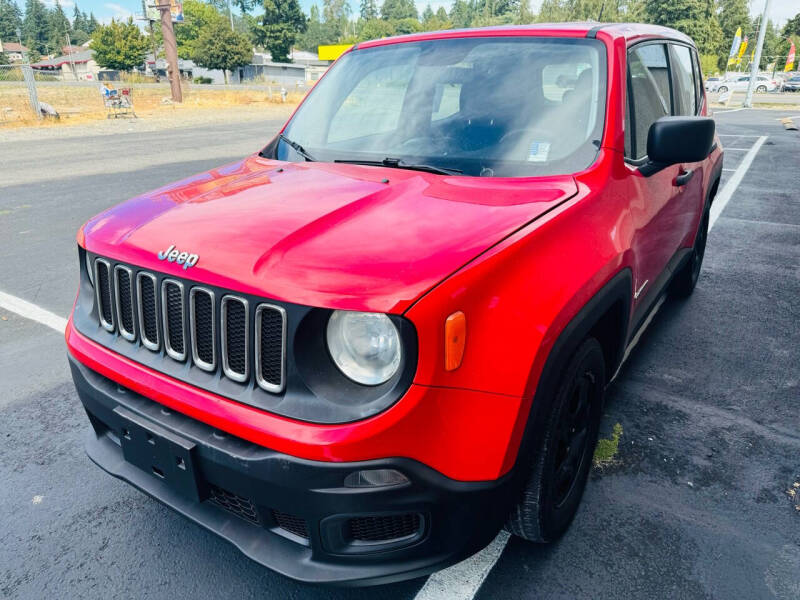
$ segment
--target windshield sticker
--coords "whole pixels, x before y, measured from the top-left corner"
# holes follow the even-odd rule
[[[531,142],[529,150],[528,161],[539,162],[543,162],[547,160],[550,148],[550,143],[534,141],[535,142]]]

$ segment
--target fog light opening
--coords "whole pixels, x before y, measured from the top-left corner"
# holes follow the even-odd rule
[[[362,470],[351,473],[344,478],[344,487],[357,488],[380,487],[400,485],[409,483],[409,479],[400,472],[393,469],[374,469],[370,470]]]

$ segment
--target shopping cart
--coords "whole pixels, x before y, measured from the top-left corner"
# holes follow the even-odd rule
[[[114,118],[132,116],[136,118],[133,106],[131,88],[113,88],[106,84],[100,85],[100,91],[103,98],[104,105],[107,110],[107,118]]]

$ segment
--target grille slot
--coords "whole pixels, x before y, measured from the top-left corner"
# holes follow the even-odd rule
[[[239,383],[250,384],[249,391],[259,388],[273,394],[282,393],[286,387],[287,311],[279,305],[242,296],[183,280],[147,271],[91,255],[87,265],[94,274],[95,308],[100,325],[112,334],[117,333],[135,345],[140,344],[160,356],[139,358],[142,363],[158,369],[151,361],[171,358],[181,363],[191,359],[191,364],[205,371]],[[114,336],[110,336],[107,345],[112,345]]]
[[[156,279],[152,274],[141,272],[137,274],[137,297],[140,338],[144,346],[153,351],[158,351],[160,346],[156,286]]]
[[[255,524],[259,523],[258,513],[255,506],[251,500],[212,484],[209,489],[210,495],[209,500],[229,512],[243,519]]]
[[[114,321],[112,303],[112,295],[110,265],[108,261],[98,258],[95,262],[95,285],[98,313],[100,323],[103,328],[110,332],[114,332]]]
[[[134,322],[134,292],[132,271],[128,268],[118,264],[114,269],[114,277],[116,304],[118,323],[118,329],[123,338],[133,342],[136,338]]]
[[[190,291],[190,324],[192,340],[192,354],[194,363],[200,368],[207,371],[214,371],[216,367],[216,352],[214,340],[216,336],[215,315],[215,294],[210,290],[199,287],[193,287]]]
[[[221,346],[223,369],[224,374],[233,381],[243,382],[247,381],[249,374],[249,331],[248,302],[243,298],[229,295],[222,298],[221,309]]]
[[[260,304],[256,310],[255,322],[256,344],[256,378],[258,385],[267,391],[274,393],[280,393],[284,387],[286,323],[286,312],[282,307],[266,304]]]
[[[164,327],[165,350],[170,357],[179,361],[185,360],[186,354],[184,327],[184,317],[185,313],[184,300],[184,285],[176,280],[168,279],[162,282],[162,316]]]
[[[387,542],[416,535],[420,532],[422,522],[421,515],[417,513],[361,517],[350,518],[347,523],[347,529],[349,538],[355,541],[370,542]]]
[[[297,536],[307,539],[309,538],[308,529],[306,519],[274,509],[272,511],[272,516],[279,527]]]

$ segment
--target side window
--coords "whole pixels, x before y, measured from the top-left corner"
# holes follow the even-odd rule
[[[676,114],[687,116],[695,115],[697,111],[696,102],[696,93],[693,72],[691,51],[689,47],[675,44],[671,44],[672,58],[672,67],[676,91]]]
[[[692,51],[692,55],[695,75],[694,80],[696,92],[696,101],[697,113],[699,111],[704,99],[704,91],[703,78],[699,63],[697,52]]]
[[[640,159],[646,155],[647,139],[650,126],[659,118],[672,114],[670,76],[665,44],[649,44],[636,47],[628,53],[628,108],[626,118],[626,140],[625,155],[629,158]]]
[[[393,131],[397,128],[405,95],[415,68],[414,63],[405,65],[380,67],[375,69],[361,80],[345,99],[332,118],[327,142],[338,142]]]

